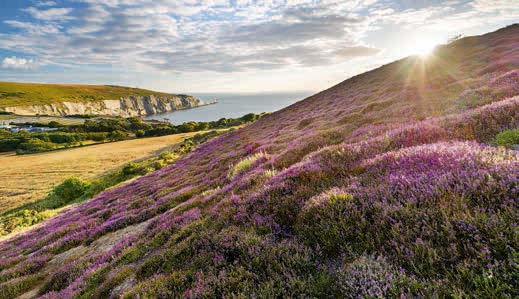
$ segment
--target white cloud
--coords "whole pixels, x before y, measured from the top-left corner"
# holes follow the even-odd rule
[[[40,1],[36,6],[23,9],[37,21],[12,19],[3,22],[19,30],[9,33],[0,34],[0,49],[16,49],[47,63],[70,65],[105,64],[131,69],[148,68],[176,72],[197,72],[206,71],[229,72],[300,67],[329,66],[356,58],[376,55],[382,50],[366,43],[364,38],[373,30],[387,25],[411,29],[430,27],[438,28],[451,27],[459,28],[506,14],[510,15],[514,13],[512,0],[476,0],[472,2],[450,1],[448,5],[439,1],[417,1],[391,2],[384,0],[354,0],[350,1],[330,0],[275,0],[263,1],[243,0],[231,5],[235,1],[219,0],[75,0],[83,3],[81,10],[74,11],[70,8],[48,7],[53,1]]]
[[[36,6],[40,7],[53,6],[57,5],[58,4],[54,1],[38,1],[36,4]]]
[[[4,21],[4,22],[12,27],[26,31],[29,34],[39,35],[52,34],[59,34],[60,30],[59,26],[58,26],[54,24],[50,24],[40,25],[28,22],[24,22],[11,20],[6,20],[8,21]]]
[[[13,57],[8,57],[4,58],[1,64],[1,68],[3,69],[12,70],[21,70],[23,71],[36,69],[37,68],[37,64],[36,63],[33,59],[19,58],[15,56],[11,56]]]
[[[47,21],[61,21],[70,20],[73,18],[69,15],[72,11],[72,8],[58,8],[40,9],[33,7],[22,9],[22,10],[32,15],[35,19]]]

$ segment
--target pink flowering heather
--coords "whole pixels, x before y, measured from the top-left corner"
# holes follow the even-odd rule
[[[512,298],[517,296],[518,284],[519,155],[517,151],[494,146],[495,137],[502,132],[519,127],[518,49],[519,26],[514,25],[480,37],[469,43],[464,39],[438,49],[427,62],[412,56],[357,76],[244,127],[206,142],[172,165],[102,193],[90,200],[67,209],[33,229],[0,242],[0,298],[14,298],[23,294],[46,298],[211,298],[218,297],[287,298],[447,298],[451,297]]]

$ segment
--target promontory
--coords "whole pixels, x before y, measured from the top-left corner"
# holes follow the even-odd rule
[[[83,85],[0,82],[0,112],[22,115],[43,115],[58,116],[81,115],[96,115],[130,117],[135,116],[142,116],[196,107],[204,105],[202,101],[192,96],[187,95],[158,92],[143,89],[109,85]]]

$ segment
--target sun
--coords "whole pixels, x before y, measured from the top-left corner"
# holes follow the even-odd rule
[[[438,44],[439,43],[433,40],[417,40],[413,46],[411,50],[411,52],[415,55],[421,56],[422,57],[426,57],[431,55],[435,48]]]

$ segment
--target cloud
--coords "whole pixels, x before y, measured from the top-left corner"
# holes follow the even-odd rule
[[[54,34],[59,34],[60,32],[60,27],[54,24],[50,24],[40,25],[28,22],[17,21],[11,20],[6,20],[8,21],[4,21],[4,23],[9,25],[12,27],[26,31],[29,34],[39,35]]]
[[[57,5],[58,4],[54,1],[38,1],[36,4],[36,6],[40,7],[53,6]]]
[[[441,5],[440,1],[414,1],[392,2],[385,0],[354,0],[350,1],[328,0],[321,1],[307,0],[234,1],[220,0],[104,0],[75,0],[81,4],[81,9],[60,7],[53,1],[40,1],[33,7],[23,8],[36,20],[30,21],[13,18],[3,22],[14,28],[13,32],[0,34],[0,48],[20,51],[47,63],[71,65],[97,64],[116,66],[129,69],[152,68],[156,70],[176,72],[197,72],[206,71],[229,72],[333,65],[361,57],[367,57],[379,54],[381,50],[365,42],[365,38],[372,30],[388,25],[413,29],[418,27],[465,26],[496,16],[518,14],[517,9],[513,10],[514,1],[500,0],[450,1],[448,5]]]
[[[348,28],[354,28],[357,23],[362,21],[359,19],[346,17],[338,15],[296,17],[290,14],[291,20],[283,19],[242,26],[228,30],[226,35],[222,35],[222,42],[244,43],[251,44],[267,45],[280,44],[290,44],[302,42],[307,42],[318,39],[332,39],[337,40],[343,38],[348,38]]]
[[[370,56],[378,54],[381,50],[376,48],[369,47],[363,46],[355,46],[353,47],[345,47],[334,51],[335,55],[346,58]]]
[[[33,59],[19,58],[15,56],[11,56],[13,57],[8,57],[4,58],[0,66],[1,66],[2,69],[11,70],[23,71],[32,70],[37,68],[37,65]]]
[[[110,0],[101,2],[93,0],[83,0],[86,5],[69,26],[63,26],[58,22],[71,19],[71,9],[63,8],[39,9],[32,7],[23,10],[44,23],[38,24],[13,20],[5,22],[10,25],[26,32],[8,36],[6,40],[0,42],[0,46],[21,48],[27,53],[56,63],[99,64],[116,64],[126,67],[138,65],[162,70],[195,72],[204,71],[231,72],[256,69],[275,69],[291,66],[303,67],[336,63],[352,58],[376,54],[376,51],[365,51],[361,54],[349,55],[334,50],[344,48],[344,43],[353,48],[361,46],[356,33],[363,31],[364,18],[354,13],[340,13],[340,1],[330,1],[324,4],[316,4],[310,1],[289,5],[277,0],[261,3],[240,3],[231,7],[228,1],[212,0],[191,1],[145,0]],[[252,12],[256,17],[251,18],[249,14],[242,16],[241,12]]]
[[[61,21],[70,20],[73,18],[69,15],[73,10],[70,8],[58,8],[40,9],[33,7],[22,9],[22,11],[26,12],[36,19],[46,21]]]

